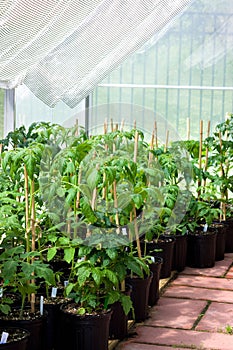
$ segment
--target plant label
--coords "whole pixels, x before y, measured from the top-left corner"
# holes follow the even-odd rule
[[[126,228],[122,228],[122,234],[123,236],[127,236],[127,232]]]
[[[7,341],[9,335],[10,334],[6,332],[2,332],[1,341],[0,343],[3,344],[5,344]]]
[[[56,298],[57,294],[57,288],[55,287],[52,288],[51,296],[52,298]]]
[[[44,298],[42,295],[40,298],[40,314],[43,315],[43,310],[44,302]]]
[[[64,281],[64,287],[68,287],[67,286],[69,282],[70,281]]]

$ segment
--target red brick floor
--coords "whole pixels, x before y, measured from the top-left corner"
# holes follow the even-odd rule
[[[205,269],[187,268],[182,272],[165,289],[158,302],[150,311],[149,318],[142,324],[136,325],[131,336],[117,346],[116,350],[170,350],[174,349],[179,350],[191,349],[210,350],[233,350],[233,267],[231,266],[233,262],[233,253],[227,253],[223,261],[218,261],[213,268]]]

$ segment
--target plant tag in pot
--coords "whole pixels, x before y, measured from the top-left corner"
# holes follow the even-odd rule
[[[64,281],[64,287],[66,288],[69,282],[70,281]]]
[[[126,228],[122,228],[122,234],[123,236],[127,236],[127,232]]]
[[[151,256],[151,260],[154,264],[155,262],[155,257],[153,256]]]
[[[203,232],[207,232],[208,228],[208,224],[206,223],[203,228]]]
[[[4,297],[3,296],[3,288],[0,288],[0,298]]]
[[[0,342],[1,344],[5,344],[7,341],[9,335],[10,334],[6,332],[2,332],[1,341]]]
[[[56,287],[52,287],[51,298],[56,298],[57,294],[57,288]]]
[[[40,298],[40,314],[43,315],[43,308],[44,302],[44,298],[42,295]]]

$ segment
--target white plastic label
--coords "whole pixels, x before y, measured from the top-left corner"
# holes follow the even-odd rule
[[[206,223],[203,228],[203,232],[207,232],[208,226],[208,224]]]
[[[70,281],[64,281],[64,287],[68,287],[67,286],[69,282]]]
[[[57,294],[57,288],[55,287],[52,288],[51,296],[52,298],[56,298]]]
[[[155,257],[153,256],[151,256],[151,260],[154,264],[155,262]]]
[[[40,298],[40,314],[43,315],[43,310],[44,302],[44,298],[42,295]]]
[[[126,228],[122,228],[122,234],[123,236],[127,236],[127,232]]]
[[[4,297],[3,296],[3,288],[0,288],[0,298]]]
[[[9,335],[10,334],[6,332],[2,332],[1,341],[0,343],[3,344],[5,344],[7,341]]]

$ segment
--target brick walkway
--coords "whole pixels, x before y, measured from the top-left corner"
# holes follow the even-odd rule
[[[187,268],[174,280],[166,287],[157,304],[151,308],[149,318],[142,324],[135,326],[131,337],[117,346],[115,350],[170,350],[174,349],[179,350],[191,349],[210,350],[233,350],[233,267],[231,266],[233,261],[233,253],[227,253],[223,261],[216,262],[215,267],[207,269],[201,269]]]

